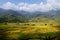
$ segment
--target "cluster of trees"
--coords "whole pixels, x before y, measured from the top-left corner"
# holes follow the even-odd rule
[[[8,23],[6,22],[11,23],[23,22],[26,22],[25,18],[20,16],[18,17],[19,16],[15,16],[11,14],[7,15],[5,15],[0,17],[0,23]]]

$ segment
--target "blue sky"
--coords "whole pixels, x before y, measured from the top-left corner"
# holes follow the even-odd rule
[[[44,12],[54,10],[60,10],[60,0],[0,0],[0,8],[7,9],[20,10],[28,11],[32,12],[35,11],[39,11]]]
[[[11,2],[17,4],[21,2],[33,4],[31,3],[37,3],[37,4],[43,1],[44,2],[47,0],[0,0],[0,5],[6,3],[7,2]]]

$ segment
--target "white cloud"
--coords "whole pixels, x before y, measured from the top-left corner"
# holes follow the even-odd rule
[[[8,2],[4,4],[3,3],[2,8],[7,9],[17,9],[18,7],[18,6],[10,2]]]
[[[19,10],[30,11],[28,12],[35,11],[39,11],[44,12],[52,10],[60,10],[60,0],[46,0],[47,2],[45,5],[42,1],[40,4],[34,4],[22,3],[18,3],[16,6],[14,3],[8,2],[2,5],[2,8],[6,9],[10,9]]]
[[[47,0],[47,4],[51,5],[52,10],[56,10],[60,9],[60,0]]]

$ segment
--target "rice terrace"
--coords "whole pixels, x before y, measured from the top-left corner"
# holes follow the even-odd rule
[[[43,24],[45,23],[42,24],[38,22],[34,23],[35,22],[31,23],[33,22],[30,22],[26,23],[13,23],[1,24],[0,27],[1,32],[0,35],[5,37],[4,38],[3,40],[6,40],[4,39],[9,40],[36,40],[34,39],[39,40],[59,40],[60,38],[59,34],[60,36],[59,32],[60,34],[59,30],[60,31],[58,26],[56,24],[52,25],[54,24]],[[57,26],[54,26],[55,25]]]
[[[60,0],[0,0],[0,40],[60,40]]]

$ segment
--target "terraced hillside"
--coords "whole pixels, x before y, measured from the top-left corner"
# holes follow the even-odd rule
[[[5,25],[3,24],[0,26],[0,29],[2,32],[1,33],[4,31],[5,33],[3,33],[4,35],[3,36],[5,35],[5,37],[2,37],[7,40],[13,40],[14,38],[15,40],[24,39],[25,40],[25,39],[31,39],[32,38],[32,39],[36,39],[37,38],[39,39],[40,37],[42,37],[42,39],[45,39],[46,37],[45,36],[53,37],[52,38],[56,36],[59,34],[59,31],[60,31],[58,27],[56,27],[57,25],[54,27],[54,25],[53,24],[50,24],[48,25],[48,24],[44,24],[44,23],[42,24],[42,23],[31,23],[30,21],[29,23],[19,23],[19,24],[18,23],[9,23]],[[48,37],[46,38],[49,39]],[[41,35],[39,36],[39,35]],[[5,34],[6,33],[6,34]],[[1,34],[0,34],[1,35]]]

